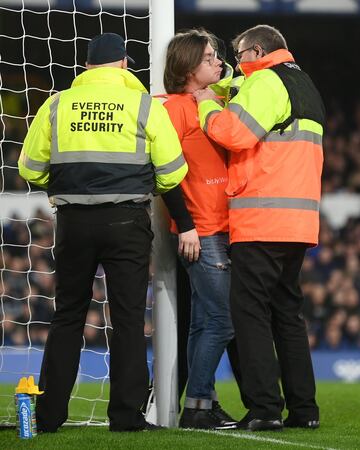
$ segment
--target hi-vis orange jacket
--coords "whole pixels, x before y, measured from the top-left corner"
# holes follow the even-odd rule
[[[172,94],[169,99],[164,105],[178,134],[185,159],[188,165],[188,173],[181,183],[183,193],[186,206],[191,215],[197,231],[200,236],[206,236],[228,232],[228,216],[227,197],[225,193],[225,188],[228,182],[226,151],[204,134],[199,125],[196,102],[191,94]],[[175,222],[171,220],[171,232],[177,233]]]
[[[277,74],[268,68],[281,63],[295,61],[287,50],[277,50],[256,61],[242,64],[241,68],[246,77],[238,93],[224,109],[212,100],[202,101],[199,105],[199,114],[202,127],[209,137],[231,151],[228,171],[229,181],[226,191],[229,198],[229,221],[231,242],[261,241],[266,242],[300,242],[314,245],[318,243],[319,221],[319,209],[321,189],[321,176],[323,160],[322,141],[323,127],[317,122],[307,119],[295,119],[282,135],[279,131],[271,131],[274,125],[283,122],[290,116],[291,106],[288,93],[283,83]]]

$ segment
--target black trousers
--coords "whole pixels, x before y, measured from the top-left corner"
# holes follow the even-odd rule
[[[153,235],[150,228],[150,219],[145,208],[133,208],[107,204],[90,207],[72,207],[60,209],[57,214],[57,224],[55,253],[56,271],[56,311],[51,323],[42,364],[39,385],[45,393],[38,397],[36,411],[39,429],[54,431],[67,420],[69,399],[77,374],[82,344],[82,337],[88,309],[92,296],[92,285],[99,263],[103,266],[105,272],[110,313],[113,330],[110,344],[110,398],[108,409],[111,430],[130,430],[144,427],[144,419],[140,410],[146,396],[148,384],[148,373],[144,332],[144,317],[149,269],[149,257]]]
[[[303,297],[299,282],[299,275],[307,245],[298,243],[245,242],[233,244],[231,250],[232,267],[231,310],[238,347],[241,377],[241,391],[251,415],[261,419],[271,419],[280,418],[284,403],[281,397],[278,379],[280,365],[282,387],[289,415],[299,420],[318,419],[319,411],[315,399],[315,382],[304,320],[302,315]]]

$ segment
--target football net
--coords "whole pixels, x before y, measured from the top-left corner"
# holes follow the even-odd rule
[[[58,1],[6,0],[1,2],[0,13],[2,17],[0,39],[2,48],[0,78],[0,134],[1,140],[0,201],[1,205],[0,280],[0,426],[15,425],[14,389],[19,377],[33,375],[37,381],[50,319],[54,308],[54,215],[49,206],[46,194],[33,188],[18,176],[17,162],[26,132],[38,108],[48,96],[70,86],[71,80],[85,68],[87,42],[95,35],[104,32],[115,32],[124,36],[129,54],[136,60],[135,73],[147,87],[150,79],[149,36],[149,22],[151,13],[148,1],[134,0],[113,1],[105,0],[81,1]],[[77,380],[69,406],[69,424],[105,424],[108,395],[109,363],[109,337],[112,328],[109,316],[105,279],[100,266],[93,285],[93,295],[84,332],[81,361]],[[150,281],[144,331],[149,344],[149,365],[151,373],[152,286]],[[117,10],[109,9],[116,4]]]

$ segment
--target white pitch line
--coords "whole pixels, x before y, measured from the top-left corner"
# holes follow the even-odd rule
[[[183,429],[183,431],[198,432],[223,436],[233,437],[233,438],[258,441],[284,445],[290,445],[300,447],[304,447],[308,449],[327,450],[341,450],[334,448],[321,446],[302,443],[296,442],[287,441],[278,439],[270,438],[263,437],[252,434],[242,433],[228,433],[223,431],[215,430],[186,429]]]

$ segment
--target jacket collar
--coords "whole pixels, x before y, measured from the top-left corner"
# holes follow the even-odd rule
[[[101,85],[112,84],[116,84],[147,93],[146,89],[137,77],[127,70],[111,67],[100,67],[88,70],[87,70],[82,73],[73,80],[71,87],[92,84],[92,85],[97,84]]]
[[[224,62],[224,69],[222,74],[222,78],[216,83],[210,85],[208,86],[212,88],[215,87],[215,92],[216,90],[216,86],[220,87],[221,88],[225,88],[229,86],[233,77],[233,73],[234,71],[231,65],[226,62]]]
[[[293,56],[288,50],[284,49],[281,49],[274,51],[255,61],[247,62],[242,63],[239,65],[242,72],[244,73],[245,77],[249,77],[253,72],[260,70],[266,69],[278,64],[285,62],[293,62],[294,60]]]

